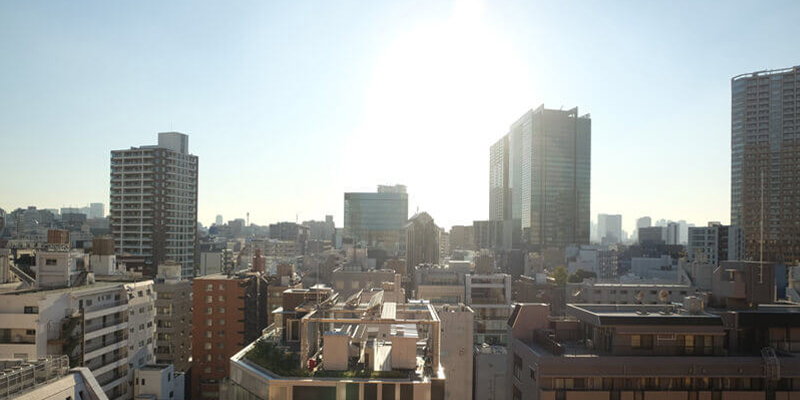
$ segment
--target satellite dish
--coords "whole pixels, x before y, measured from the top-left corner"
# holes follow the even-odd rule
[[[641,303],[643,301],[644,297],[644,292],[641,290],[637,292],[636,297],[637,302]]]
[[[670,298],[670,294],[667,290],[663,290],[663,288],[659,293],[659,299],[662,303],[666,303],[669,299]]]

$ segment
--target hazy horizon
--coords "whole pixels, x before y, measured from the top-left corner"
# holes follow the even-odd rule
[[[739,74],[800,64],[791,50],[799,29],[800,2],[685,3],[688,7],[676,7],[674,2],[554,3],[516,1],[370,2],[215,3],[178,1],[124,4],[93,1],[0,3],[0,52],[15,56],[0,64],[0,135],[3,145],[0,160],[0,208],[10,211],[18,207],[56,208],[108,202],[110,150],[157,143],[157,132],[175,130],[189,135],[189,151],[199,157],[199,221],[208,226],[221,213],[226,221],[250,214],[251,223],[320,219],[330,213],[341,227],[344,191],[374,191],[379,184],[407,184],[410,214],[426,210],[440,226],[450,227],[488,218],[489,149],[525,111],[543,104],[548,108],[575,108],[592,116],[592,221],[600,213],[623,214],[623,228],[630,233],[641,215],[705,225],[708,220],[730,221],[730,78]]]

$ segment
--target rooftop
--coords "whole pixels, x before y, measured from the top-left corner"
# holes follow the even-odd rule
[[[701,311],[692,313],[672,305],[621,304],[567,304],[567,315],[573,316],[579,320],[597,326],[622,325],[723,325],[721,316]]]

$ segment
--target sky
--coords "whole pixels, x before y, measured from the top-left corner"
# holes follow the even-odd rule
[[[633,231],[636,217],[647,216],[704,224],[711,220],[728,222],[730,205],[730,78],[741,73],[800,65],[798,49],[800,2],[792,1],[479,1],[150,1],[53,1],[0,1],[0,208],[81,206],[108,200],[110,150],[157,143],[157,132],[174,130],[189,134],[189,151],[199,157],[199,221],[208,226],[219,213],[227,221],[250,214],[251,223],[320,219],[330,213],[341,227],[344,191],[374,191],[378,184],[406,184],[409,192],[409,212],[427,211],[444,227],[488,219],[489,149],[524,112],[543,104],[548,108],[577,108],[592,117],[592,220],[599,213],[622,213],[624,230]]]

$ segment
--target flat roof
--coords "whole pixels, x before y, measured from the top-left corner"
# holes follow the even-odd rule
[[[703,311],[693,314],[669,305],[637,305],[625,304],[621,305],[613,304],[567,304],[567,315],[575,317],[584,322],[598,326],[619,325],[695,325],[718,326],[723,325],[722,316],[708,313]]]

